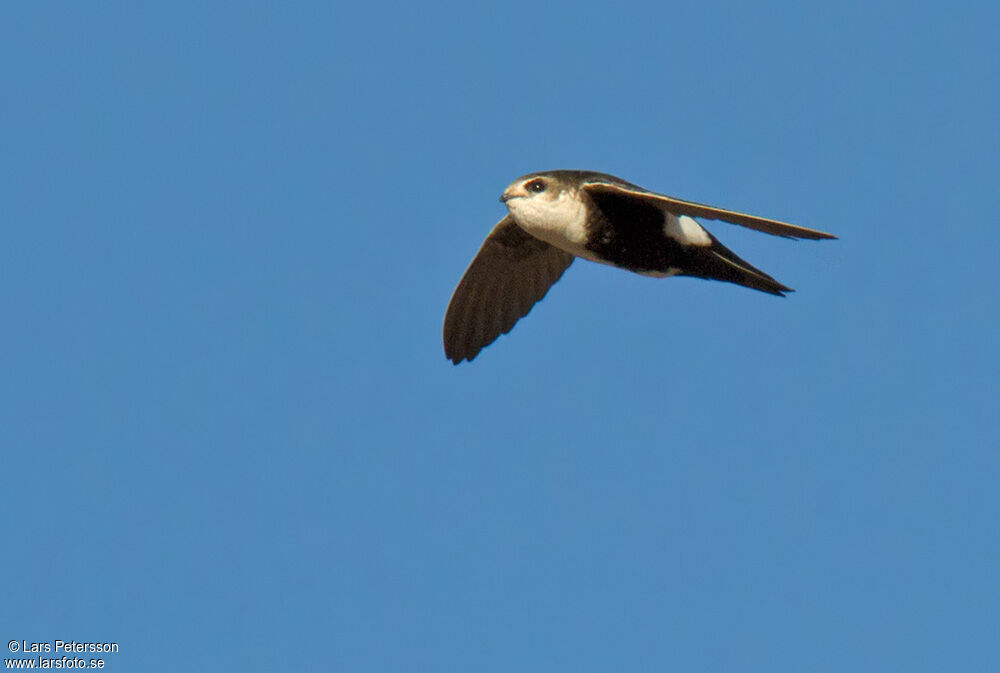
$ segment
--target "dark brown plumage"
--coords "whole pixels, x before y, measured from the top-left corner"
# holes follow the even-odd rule
[[[576,256],[657,278],[684,275],[727,282],[779,296],[792,290],[736,255],[693,218],[720,220],[773,235],[796,239],[834,239],[832,234],[783,222],[687,201],[649,191],[611,175],[596,172],[559,170],[527,174],[511,183],[501,198],[510,213],[493,228],[458,284],[447,309],[443,329],[445,354],[454,364],[471,359],[502,334],[506,333],[542,299]]]
[[[512,328],[547,292],[573,261],[573,256],[527,234],[508,215],[495,226],[484,242],[453,293],[445,316],[443,335],[446,356],[456,364],[464,360],[472,360],[481,349]]]

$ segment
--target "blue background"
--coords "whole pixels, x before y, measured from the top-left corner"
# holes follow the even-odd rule
[[[995,5],[867,2],[801,3],[447,3],[78,2],[4,3],[0,13],[0,439],[3,465],[0,639],[118,641],[106,670],[561,671],[653,670],[744,671],[984,671],[1000,669],[1000,587],[998,379],[997,188],[1000,148]],[[731,249],[798,291],[786,299],[694,279],[654,280],[578,261],[529,317],[470,364],[454,367],[443,356],[439,330],[449,295],[488,230],[505,212],[496,198],[514,176],[551,168],[601,169],[657,191],[832,231],[839,242],[790,242],[715,222],[710,227]]]

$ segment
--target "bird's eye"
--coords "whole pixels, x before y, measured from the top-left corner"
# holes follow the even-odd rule
[[[526,190],[533,193],[540,193],[546,191],[546,185],[544,181],[540,179],[536,179],[529,182],[525,185]]]

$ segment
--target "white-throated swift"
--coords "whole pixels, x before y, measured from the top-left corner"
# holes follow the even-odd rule
[[[837,237],[825,232],[656,194],[611,175],[586,171],[558,170],[526,174],[510,184],[500,198],[509,212],[491,231],[454,291],[446,312],[443,330],[445,355],[455,364],[475,358],[482,349],[507,332],[541,300],[577,256],[656,278],[683,275],[728,282],[780,296],[793,291],[731,252],[693,218],[725,221],[773,235],[797,239],[832,239]]]

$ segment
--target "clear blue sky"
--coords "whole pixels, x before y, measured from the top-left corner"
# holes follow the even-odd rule
[[[499,3],[487,10],[464,3],[10,2],[0,8],[0,440],[3,462],[0,639],[118,641],[106,670],[553,671],[994,671],[1000,669],[1000,487],[997,179],[1000,175],[995,4],[917,3]],[[791,242],[717,223],[709,227],[725,244],[798,291],[786,299],[694,279],[654,280],[579,261],[530,316],[473,362],[456,368],[444,359],[439,331],[449,295],[485,235],[505,211],[496,197],[519,174],[552,167],[603,170],[658,191],[832,231],[839,242]]]

